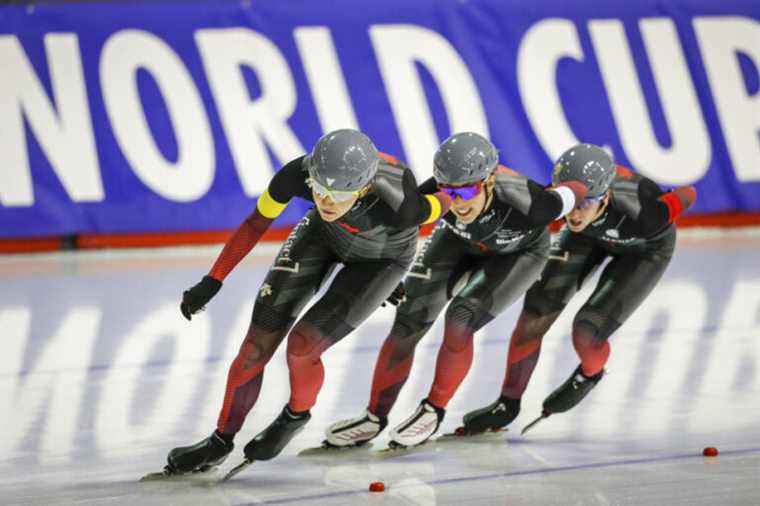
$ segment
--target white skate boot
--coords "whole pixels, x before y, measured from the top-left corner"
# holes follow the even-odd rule
[[[362,446],[378,435],[387,426],[387,418],[381,418],[376,416],[367,410],[362,416],[337,422],[331,425],[326,432],[326,444],[337,447],[347,447]]]
[[[438,429],[445,415],[445,410],[434,406],[425,399],[421,402],[419,406],[411,416],[392,430],[390,434],[391,441],[389,443],[389,447],[394,448],[406,448],[419,445],[428,440]]]

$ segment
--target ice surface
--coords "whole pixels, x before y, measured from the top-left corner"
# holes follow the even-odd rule
[[[377,458],[372,451],[314,458],[296,458],[297,451],[318,444],[328,423],[357,414],[366,406],[374,360],[393,317],[393,308],[379,309],[368,322],[325,355],[326,381],[309,425],[276,460],[255,464],[226,484],[215,484],[216,475],[163,483],[137,483],[140,475],[161,469],[169,448],[201,439],[213,430],[223,394],[227,368],[246,330],[253,300],[272,257],[273,248],[262,248],[237,269],[205,312],[188,324],[177,310],[182,291],[197,281],[212,263],[218,247],[0,257],[0,418],[0,504],[242,505],[247,504],[526,504],[760,504],[760,239],[738,234],[717,237],[682,234],[675,257],[659,286],[635,315],[613,337],[609,374],[578,408],[544,421],[523,438],[518,430],[539,413],[542,399],[568,376],[577,363],[568,334],[569,322],[589,291],[578,294],[544,340],[542,355],[514,427],[501,438],[442,443],[390,458]],[[473,368],[449,407],[442,431],[453,431],[465,412],[495,400],[503,377],[508,339],[520,307],[519,303],[477,334]],[[237,440],[238,446],[222,471],[238,463],[244,444],[275,417],[289,396],[288,377],[282,347],[268,365],[261,396]],[[391,425],[405,418],[428,391],[442,330],[439,322],[418,347],[412,375],[391,415]],[[379,480],[388,486],[384,494],[367,493],[368,483]],[[701,449],[713,445],[722,451],[718,458],[702,458]]]

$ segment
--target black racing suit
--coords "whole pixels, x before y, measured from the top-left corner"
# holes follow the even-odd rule
[[[325,222],[315,209],[311,209],[296,226],[284,243],[258,293],[249,330],[229,373],[225,398],[218,422],[218,431],[223,434],[233,434],[239,431],[246,416],[255,403],[259,393],[265,366],[288,332],[287,359],[290,371],[291,393],[289,408],[294,412],[307,411],[315,402],[324,377],[321,354],[356,328],[388,297],[403,276],[413,259],[420,223],[436,220],[442,208],[436,197],[420,195],[412,171],[385,156],[372,183],[371,192],[360,198],[344,216],[333,222]],[[262,220],[271,220],[293,196],[313,201],[311,191],[307,185],[308,173],[299,158],[284,166],[273,178],[257,209],[228,243],[210,274],[222,279],[251,247],[262,233]],[[322,297],[294,324],[296,317],[339,263],[343,265]]]
[[[676,234],[667,206],[662,200],[664,193],[654,182],[619,166],[618,173],[612,185],[609,203],[598,218],[577,234],[563,227],[551,248],[550,257],[539,279],[527,292],[523,310],[511,339],[506,375],[501,393],[508,398],[518,399],[522,396],[539,356],[542,338],[573,296],[606,258],[610,258],[592,294],[575,316],[572,333],[573,344],[581,360],[582,372],[589,377],[601,371],[610,353],[608,339],[645,299],[660,279],[669,263],[674,250]]]
[[[369,411],[378,416],[387,416],[410,372],[416,345],[427,332],[447,302],[453,298],[446,312],[445,335],[438,357],[435,379],[428,400],[438,407],[445,407],[466,375],[472,361],[472,335],[520,297],[537,278],[546,261],[549,247],[548,224],[560,216],[564,204],[556,192],[546,190],[536,183],[505,168],[499,168],[496,175],[491,204],[470,224],[460,223],[452,211],[446,214],[423,245],[405,280],[407,298],[398,308],[393,326],[382,347],[375,368]],[[435,186],[432,180],[422,184],[422,192],[431,191]]]

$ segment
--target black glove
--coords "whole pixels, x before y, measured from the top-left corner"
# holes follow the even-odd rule
[[[184,317],[190,322],[191,316],[202,310],[205,306],[216,294],[222,288],[222,282],[210,276],[204,276],[202,280],[188,290],[184,291],[181,304],[180,309]]]
[[[388,297],[386,301],[395,306],[397,306],[402,302],[406,301],[406,292],[405,287],[403,281],[401,281],[394,290]],[[385,308],[386,302],[384,302],[380,305]]]

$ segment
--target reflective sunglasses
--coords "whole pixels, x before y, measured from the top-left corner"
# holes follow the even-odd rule
[[[584,199],[579,203],[575,207],[576,209],[583,210],[587,209],[594,204],[602,201],[605,197],[604,194],[598,197],[589,197]]]
[[[483,182],[478,182],[470,185],[456,186],[438,185],[439,190],[442,191],[448,195],[454,200],[458,197],[464,201],[470,200],[477,196],[482,190]]]
[[[329,197],[334,203],[341,203],[349,201],[353,198],[359,196],[361,190],[349,191],[340,191],[332,190],[320,184],[314,178],[310,177],[306,180],[306,184],[320,197],[325,198]]]

